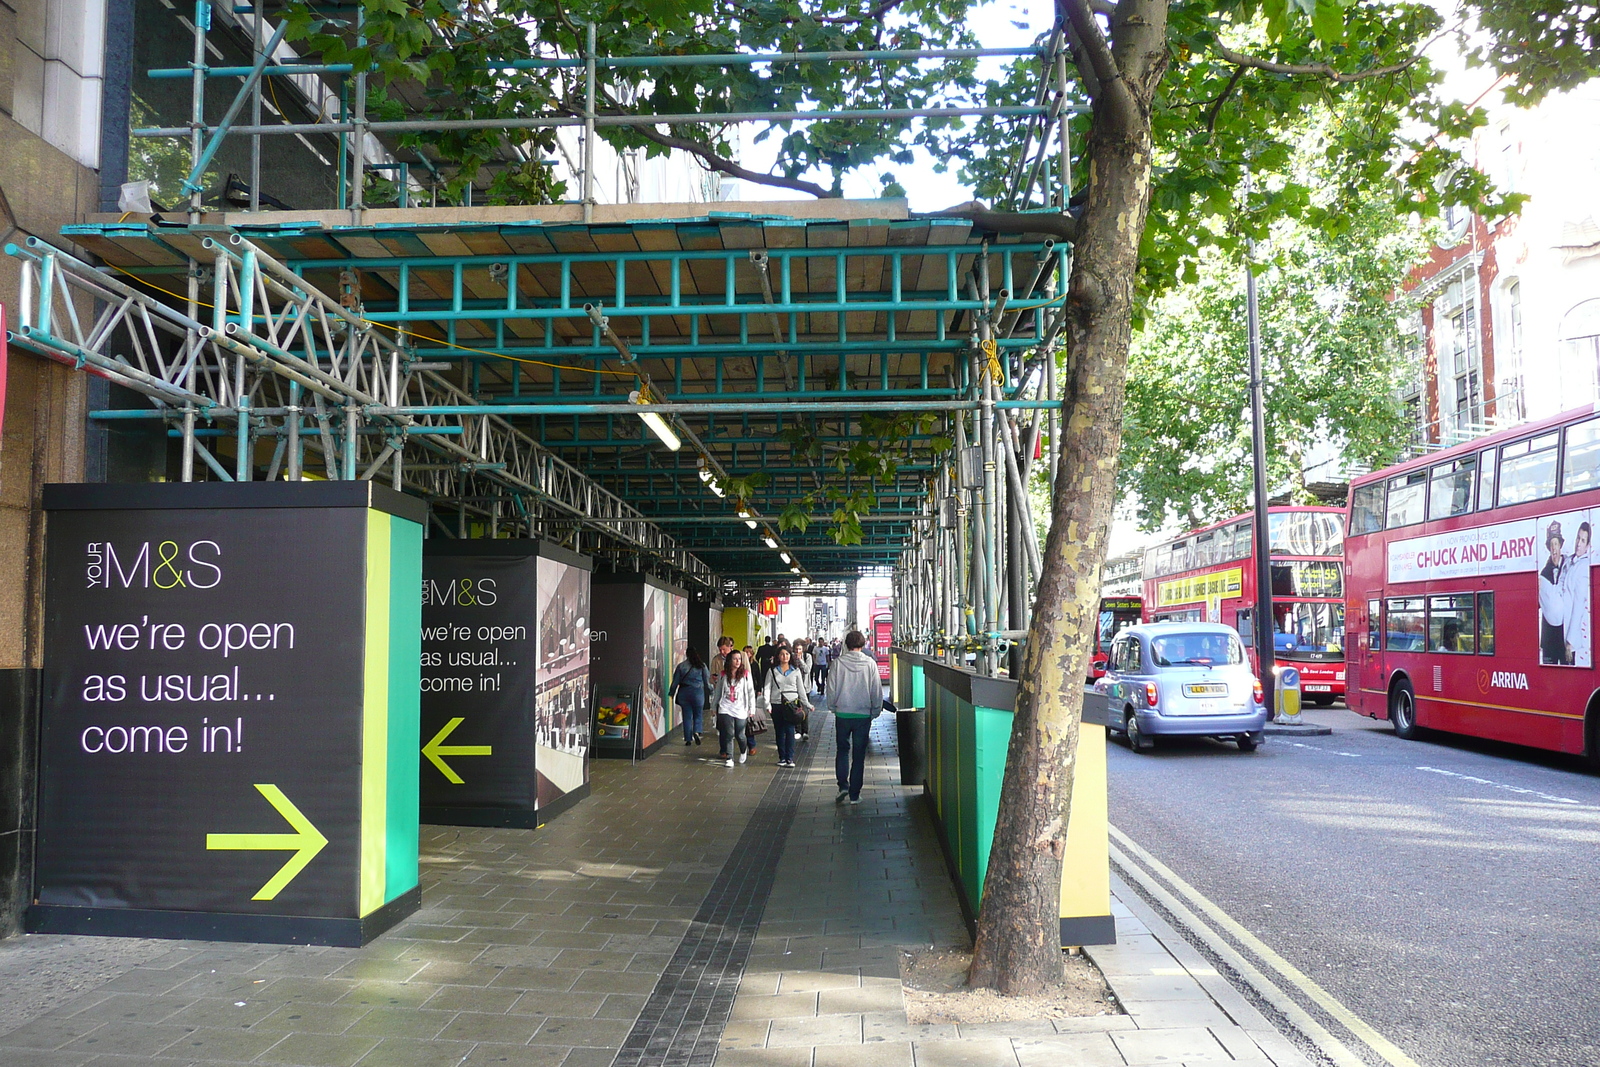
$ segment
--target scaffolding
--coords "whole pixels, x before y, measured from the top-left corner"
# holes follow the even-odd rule
[[[1054,477],[1056,363],[1069,248],[1050,237],[1071,197],[1069,119],[1074,113],[1059,30],[1042,48],[622,57],[584,55],[506,64],[571,66],[586,78],[586,112],[515,119],[368,121],[364,73],[334,64],[284,60],[283,31],[252,17],[253,65],[207,67],[208,18],[196,19],[193,65],[148,75],[192,80],[192,124],[134,130],[135,137],[182,139],[190,149],[185,222],[102,217],[63,232],[101,262],[91,263],[37,239],[5,248],[24,265],[17,343],[107,379],[142,398],[141,406],[97,408],[92,420],[153,427],[175,440],[181,479],[380,479],[428,501],[435,536],[544,536],[607,561],[741,599],[773,592],[837,592],[869,568],[894,568],[901,643],[997,672],[1023,630],[1041,563],[1028,486]],[[1014,120],[1018,145],[1002,207],[1038,221],[1000,234],[974,214],[914,217],[896,200],[606,206],[593,201],[592,162],[596,131],[609,125],[972,117]],[[1005,58],[1036,55],[1041,75],[1033,105],[908,111],[867,108],[703,115],[601,115],[594,108],[596,71],[607,68]],[[369,139],[412,129],[481,128],[582,127],[581,202],[510,208],[371,209],[362,202],[362,174],[396,163],[368,158]],[[224,139],[287,136],[308,131],[345,137],[339,205],[321,213],[205,212],[200,182]],[[351,87],[353,105],[332,122],[261,124],[263,84],[308,76]],[[208,82],[243,78],[220,123],[205,123]],[[859,543],[828,533],[865,493],[876,500],[861,518]],[[864,438],[894,463],[862,469],[846,456]]]

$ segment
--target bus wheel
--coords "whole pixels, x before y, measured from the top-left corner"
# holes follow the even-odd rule
[[[1334,696],[1330,694],[1318,694],[1310,697],[1309,699],[1312,704],[1319,707],[1327,707],[1332,706],[1335,700]]]
[[[1415,698],[1413,688],[1409,682],[1402,680],[1395,685],[1391,691],[1389,702],[1389,717],[1397,737],[1407,740],[1417,739],[1420,735],[1420,729],[1417,724]]]

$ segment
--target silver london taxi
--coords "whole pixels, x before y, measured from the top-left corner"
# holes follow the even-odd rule
[[[1128,627],[1118,634],[1109,650],[1107,674],[1095,687],[1106,695],[1108,729],[1124,734],[1133,752],[1151,749],[1155,735],[1209,736],[1236,741],[1241,751],[1252,751],[1261,741],[1269,715],[1260,685],[1252,671],[1237,631],[1225,625],[1199,622],[1160,622]]]

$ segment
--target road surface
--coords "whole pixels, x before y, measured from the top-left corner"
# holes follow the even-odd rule
[[[1253,755],[1210,740],[1167,740],[1152,753],[1135,754],[1115,740],[1109,745],[1110,822],[1423,1067],[1600,1065],[1600,781],[1576,759],[1457,737],[1401,742],[1387,726],[1339,708],[1308,712],[1307,718],[1336,727],[1332,736],[1292,739],[1272,737]],[[1372,1064],[1387,1061],[1354,1041],[1349,1046]]]

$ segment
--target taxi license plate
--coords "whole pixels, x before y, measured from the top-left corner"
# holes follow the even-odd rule
[[[1302,690],[1308,692],[1331,692],[1331,686],[1326,684],[1303,684]]]
[[[1223,696],[1227,694],[1227,685],[1216,683],[1205,683],[1203,684],[1192,684],[1184,686],[1186,694],[1192,697]]]

